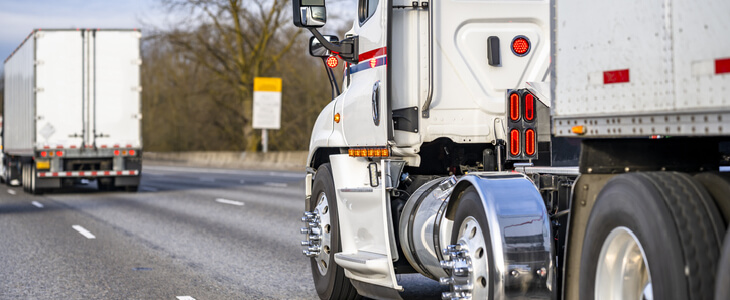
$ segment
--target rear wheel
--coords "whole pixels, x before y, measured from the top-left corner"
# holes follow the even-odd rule
[[[456,208],[452,232],[451,246],[447,247],[449,260],[442,263],[446,268],[450,269],[450,277],[440,279],[444,284],[448,283],[451,288],[450,293],[442,295],[444,299],[460,298],[463,293],[470,293],[473,299],[493,299],[494,291],[494,280],[495,276],[493,256],[491,242],[485,210],[481,198],[474,187],[469,187],[463,193]]]
[[[360,297],[348,278],[344,275],[344,269],[335,263],[334,254],[341,251],[337,205],[333,178],[330,163],[321,165],[318,169],[314,179],[310,205],[314,210],[310,215],[310,220],[316,220],[316,222],[308,222],[316,226],[309,226],[310,235],[319,235],[318,251],[310,252],[312,273],[316,290],[320,299],[359,299]]]
[[[580,272],[580,299],[710,299],[714,290],[716,264],[719,258],[719,249],[725,229],[716,207],[704,188],[690,176],[680,173],[656,172],[652,173],[635,173],[619,175],[610,180],[599,194],[588,221],[581,259]]]
[[[42,193],[41,189],[37,188],[37,182],[36,169],[34,164],[31,164],[29,173],[30,181],[29,190],[31,194],[37,195]]]

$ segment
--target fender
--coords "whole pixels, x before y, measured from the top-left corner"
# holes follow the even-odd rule
[[[528,293],[534,296],[551,298],[555,276],[554,251],[552,247],[552,233],[549,218],[541,195],[531,180],[523,174],[502,172],[485,172],[465,175],[458,181],[451,196],[445,215],[447,219],[454,221],[455,209],[459,204],[459,198],[463,191],[470,186],[474,186],[483,202],[488,224],[491,240],[495,271],[494,291],[496,295],[510,295],[517,291],[521,294]]]

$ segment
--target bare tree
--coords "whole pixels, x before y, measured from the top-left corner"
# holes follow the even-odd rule
[[[220,124],[220,130],[230,139],[240,139],[239,149],[256,150],[259,140],[251,126],[252,114],[252,92],[253,78],[260,76],[280,76],[274,72],[284,56],[299,39],[302,31],[293,27],[290,21],[290,2],[283,0],[162,0],[162,3],[172,11],[183,11],[189,13],[188,24],[179,24],[178,27],[165,35],[166,40],[182,54],[186,60],[194,61],[216,79],[234,92],[230,97],[223,97],[218,90],[207,90],[215,95],[209,98],[219,108],[237,112],[239,121],[228,124]]]

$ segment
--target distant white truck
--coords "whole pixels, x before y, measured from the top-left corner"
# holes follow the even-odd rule
[[[8,184],[18,182],[30,193],[71,185],[83,179],[96,180],[100,189],[123,187],[130,191],[136,191],[139,184],[142,148],[141,129],[140,42],[141,32],[134,30],[42,30],[38,29],[33,31],[5,61],[4,68],[5,74],[3,140],[3,176]]]

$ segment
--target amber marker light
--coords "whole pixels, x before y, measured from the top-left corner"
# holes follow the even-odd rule
[[[334,121],[337,123],[339,123],[341,119],[341,117],[339,113],[336,113],[334,116]]]
[[[574,126],[571,128],[571,132],[575,134],[582,135],[586,133],[586,127],[582,125],[577,125],[579,126]]]

